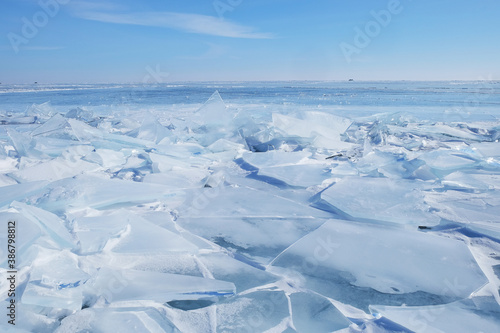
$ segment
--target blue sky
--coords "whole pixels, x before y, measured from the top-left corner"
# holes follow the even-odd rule
[[[0,6],[0,83],[100,83],[235,80],[344,80],[351,78],[358,80],[451,80],[500,79],[500,1],[496,0],[321,0],[308,2],[301,0],[147,0],[141,1],[121,0],[2,0]]]

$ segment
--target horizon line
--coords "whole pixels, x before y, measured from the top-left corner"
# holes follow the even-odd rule
[[[354,80],[355,79],[335,79],[331,80],[319,79],[286,79],[288,80],[281,79],[271,80],[267,79],[263,80],[184,80],[154,83],[150,82],[149,83],[137,82],[54,82],[50,83],[50,82],[45,83],[36,81],[32,83],[22,82],[24,83],[10,83],[0,82],[0,86],[5,85],[95,85],[99,84],[104,85],[134,85],[151,86],[192,83],[228,83],[269,82],[267,83],[276,82],[351,82],[349,83],[358,82],[481,82],[485,81],[490,82],[500,82],[500,79],[489,79],[485,78],[469,79],[432,79],[428,80],[420,79],[364,79]]]

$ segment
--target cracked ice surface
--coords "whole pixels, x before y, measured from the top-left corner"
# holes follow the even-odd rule
[[[125,104],[122,98],[143,93],[144,87],[95,85],[96,98],[69,87],[75,105],[69,106],[55,86],[42,86],[36,89],[2,86],[1,93],[19,102],[0,104],[1,117],[0,136],[0,244],[8,242],[7,221],[16,221],[16,327],[0,321],[0,331],[29,332],[484,332],[500,331],[500,140],[498,83],[493,82],[488,101],[478,101],[474,110],[456,111],[462,104],[441,105],[443,100],[468,100],[482,89],[475,83],[406,83],[373,83],[374,87],[333,83],[257,83],[234,87],[230,84],[173,85],[151,90],[151,100],[130,98]],[[1,276],[8,274],[5,247],[0,250]],[[0,284],[1,295],[7,295],[8,281],[2,277]],[[412,92],[411,102],[392,96]],[[32,98],[40,104],[22,104]],[[9,299],[0,301],[5,310]]]

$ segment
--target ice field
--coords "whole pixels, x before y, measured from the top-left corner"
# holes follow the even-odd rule
[[[500,332],[500,81],[470,82],[302,82],[194,83],[150,85],[0,85],[0,252],[1,332],[400,332]],[[15,221],[15,267],[8,267],[8,221]],[[10,276],[15,269],[15,326],[8,323]]]

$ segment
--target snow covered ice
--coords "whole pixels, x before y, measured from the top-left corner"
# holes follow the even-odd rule
[[[483,92],[483,82],[257,82],[253,83],[203,83],[160,85],[156,87],[91,85],[82,90],[69,85],[62,95],[59,86],[0,86],[0,235],[1,307],[7,312],[9,283],[7,247],[9,221],[16,221],[16,326],[0,321],[0,332],[490,332],[500,331],[500,84],[488,81],[488,96],[473,97]]]

